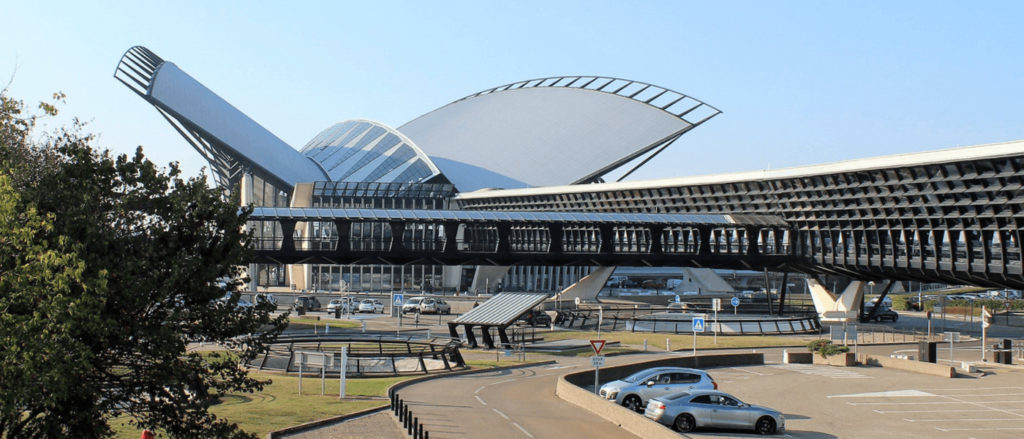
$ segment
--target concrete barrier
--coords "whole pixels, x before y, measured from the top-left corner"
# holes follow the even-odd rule
[[[634,412],[613,402],[605,400],[592,392],[569,382],[565,376],[561,376],[556,385],[556,395],[566,401],[581,407],[605,419],[639,437],[650,439],[680,439],[680,434],[659,423],[648,419],[642,415]],[[589,372],[592,381],[594,372]]]
[[[642,415],[600,397],[586,387],[593,384],[593,370],[562,375],[556,385],[556,395],[566,401],[577,405],[640,437],[658,439],[678,439],[680,435],[667,427],[647,419]],[[764,353],[739,353],[737,354],[718,354],[693,357],[678,357],[602,368],[600,374],[604,381],[620,379],[638,371],[649,368],[670,366],[677,367],[704,368],[720,366],[747,365],[764,365]]]
[[[956,372],[954,367],[941,365],[933,363],[894,358],[864,354],[858,355],[858,361],[865,365],[884,367],[937,376],[948,378],[952,378],[956,376]]]
[[[813,360],[813,353],[809,352],[789,352],[788,350],[784,350],[783,363],[788,364],[811,364]]]
[[[705,368],[725,366],[742,365],[764,364],[764,353],[734,353],[732,354],[719,354],[668,358],[620,366],[602,368],[600,374],[601,379],[605,381],[617,380],[642,370],[655,367],[672,367]],[[566,379],[573,384],[582,387],[593,384],[593,371],[565,375]]]

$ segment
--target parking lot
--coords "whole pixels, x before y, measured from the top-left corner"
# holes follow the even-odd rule
[[[888,369],[869,367],[842,368],[829,366],[770,364],[770,365],[709,369],[722,390],[734,394],[749,403],[767,406],[782,411],[786,416],[787,432],[779,437],[814,438],[868,438],[891,437],[926,438],[1024,438],[1024,369],[990,369],[987,375],[977,377],[948,379]],[[691,437],[755,437],[741,432],[707,431],[687,434]]]

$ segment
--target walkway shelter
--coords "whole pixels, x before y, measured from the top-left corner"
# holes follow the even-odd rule
[[[450,335],[454,338],[460,338],[457,329],[459,325],[465,325],[466,338],[470,348],[479,347],[472,329],[480,326],[484,343],[488,349],[493,349],[495,345],[490,333],[490,328],[496,327],[502,345],[509,345],[510,341],[505,329],[530,310],[546,300],[549,295],[542,293],[500,293],[466,313],[448,323]]]

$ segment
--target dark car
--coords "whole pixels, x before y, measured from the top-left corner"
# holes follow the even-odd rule
[[[305,312],[314,311],[319,311],[321,308],[321,304],[315,296],[300,296],[296,298],[292,308],[297,311],[301,311]]]
[[[878,310],[873,319],[874,321],[879,322],[887,320],[894,322],[898,320],[899,314],[888,307],[883,305]],[[864,310],[864,315],[861,321],[866,322],[870,321],[870,317],[873,310],[874,306],[865,303]]]
[[[519,320],[531,326],[548,326],[552,323],[552,319],[546,312],[535,310],[530,310],[520,317]]]

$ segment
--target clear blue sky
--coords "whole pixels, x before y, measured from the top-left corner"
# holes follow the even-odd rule
[[[156,163],[179,161],[190,175],[206,164],[152,108],[111,76],[120,57],[132,45],[144,45],[175,64],[297,149],[333,122],[364,117],[395,126],[466,95],[501,84],[539,77],[580,74],[614,76],[652,83],[696,97],[721,109],[724,113],[685,136],[636,177],[651,178],[787,167],[862,157],[1024,139],[1024,2],[873,1],[739,2],[675,1],[655,2],[457,1],[359,2],[39,2],[7,0],[0,9],[0,85],[16,72],[8,94],[34,104],[58,89],[69,95],[63,114],[89,120],[102,145],[117,152],[131,152],[139,144]]]

